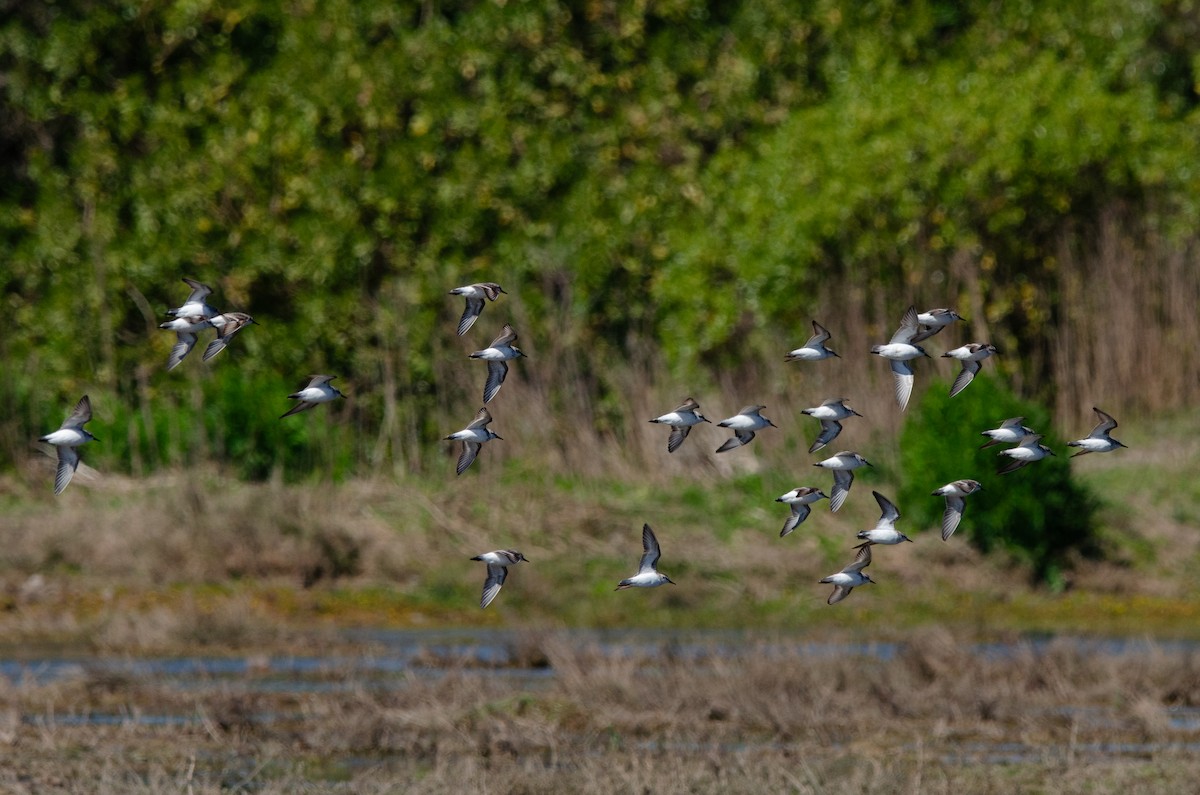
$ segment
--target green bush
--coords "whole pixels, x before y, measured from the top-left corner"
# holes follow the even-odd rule
[[[900,434],[902,483],[899,492],[899,505],[915,526],[939,526],[945,504],[943,498],[931,496],[932,491],[953,480],[970,478],[980,482],[983,490],[969,497],[961,524],[949,543],[969,541],[984,552],[1000,548],[1031,564],[1037,577],[1056,585],[1068,552],[1096,553],[1092,519],[1097,503],[1087,489],[1072,479],[1067,447],[1050,426],[1049,410],[1019,398],[987,376],[981,375],[963,392],[951,399],[947,382],[936,382],[918,401]],[[1006,418],[1024,416],[1026,425],[1043,435],[1042,442],[1056,454],[1002,476],[996,471],[1010,460],[998,454],[1005,444],[979,449],[989,439],[980,433],[998,427]]]

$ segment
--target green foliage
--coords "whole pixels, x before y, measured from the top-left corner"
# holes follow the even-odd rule
[[[1069,552],[1096,553],[1092,518],[1097,506],[1093,495],[1071,477],[1068,449],[1051,427],[1048,410],[1020,399],[983,373],[961,394],[950,399],[946,382],[935,382],[911,411],[900,435],[902,481],[898,503],[915,526],[940,526],[945,503],[943,498],[931,496],[932,491],[956,479],[979,480],[983,489],[967,498],[962,522],[948,543],[962,543],[966,539],[984,552],[998,547],[1033,565],[1036,575],[1054,584]],[[1025,425],[1044,435],[1041,441],[1056,453],[1004,476],[996,473],[1009,459],[998,454],[1006,445],[979,449],[989,439],[981,431],[997,428],[1005,419],[1023,415]]]
[[[1200,170],[1190,166],[1200,155],[1196,90],[1154,78],[1180,55],[1160,37],[1191,24],[1161,7],[1135,19],[1119,4],[1044,3],[1018,10],[1007,3],[999,20],[990,8],[961,12],[955,36],[938,41],[920,13],[906,19],[890,4],[871,4],[890,25],[881,32],[861,30],[862,38],[832,58],[840,71],[824,102],[794,109],[776,129],[763,134],[753,155],[732,147],[717,154],[694,189],[699,211],[673,229],[670,257],[655,284],[657,297],[669,310],[675,339],[688,340],[684,354],[700,355],[728,347],[745,307],[774,325],[795,317],[797,296],[813,295],[819,279],[837,279],[895,293],[943,281],[956,252],[979,264],[971,280],[986,300],[984,312],[1022,350],[1038,351],[1058,317],[1056,237],[1066,228],[1092,225],[1100,208],[1119,202],[1179,207],[1159,220],[1181,231],[1200,208]],[[1020,365],[1036,380],[1039,357],[1029,356]],[[889,46],[889,31],[903,46]]]
[[[567,2],[245,2],[63,2],[17,4],[0,21],[0,153],[0,282],[5,321],[0,358],[15,374],[0,380],[0,461],[7,464],[48,412],[88,389],[144,415],[143,399],[189,406],[188,382],[161,372],[166,336],[155,328],[163,308],[177,304],[185,274],[213,284],[220,308],[247,310],[263,323],[237,340],[254,353],[237,364],[254,383],[287,382],[318,370],[356,379],[348,424],[381,435],[371,446],[344,447],[347,466],[420,465],[444,430],[431,420],[465,389],[459,370],[441,363],[458,352],[447,288],[490,277],[506,284],[526,338],[560,339],[563,359],[579,360],[598,416],[619,437],[618,386],[598,363],[653,349],[676,376],[732,366],[812,307],[817,283],[833,278],[878,293],[940,281],[956,258],[969,261],[998,342],[1032,352],[1020,364],[1029,383],[1046,375],[1048,337],[1060,315],[1056,234],[1094,224],[1098,208],[1126,204],[1166,231],[1191,230],[1200,207],[1196,26],[1186,4],[945,2]],[[211,446],[180,440],[184,459],[242,445],[246,408],[232,405],[214,410],[230,423],[206,424]],[[247,455],[246,472],[259,474],[298,460],[285,441]],[[136,441],[109,462],[132,471],[170,461]],[[217,399],[240,400],[240,385],[214,387]],[[212,378],[238,377],[225,365]]]
[[[286,481],[296,480],[316,470],[337,481],[352,473],[352,463],[360,456],[355,437],[336,431],[336,415],[344,409],[340,402],[282,420],[280,416],[294,404],[284,397],[299,386],[270,375],[247,373],[233,367],[219,378],[201,377],[190,380],[188,391],[167,389],[140,396],[133,405],[104,390],[90,393],[95,417],[89,427],[101,442],[83,447],[82,454],[91,465],[110,472],[120,462],[127,462],[136,475],[166,466],[188,467],[197,455],[217,462],[222,470],[243,479],[264,480],[277,470]],[[39,426],[49,430],[56,427],[68,409],[51,406]]]

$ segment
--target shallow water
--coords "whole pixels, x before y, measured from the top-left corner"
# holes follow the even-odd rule
[[[602,658],[645,660],[648,665],[667,659],[698,664],[747,656],[811,657],[860,656],[888,662],[907,648],[902,642],[819,642],[748,634],[736,631],[563,630],[535,635],[518,631],[483,629],[427,630],[346,630],[331,654],[155,657],[121,656],[38,656],[0,659],[0,675],[14,688],[45,686],[61,682],[110,680],[118,686],[125,680],[190,695],[222,694],[279,696],[403,689],[416,680],[452,675],[508,682],[521,689],[535,691],[553,682],[556,672],[540,651],[540,643],[558,641]],[[1148,641],[1143,639],[1035,637],[1008,643],[972,644],[970,652],[991,660],[1043,654],[1053,649],[1132,658],[1149,653],[1174,655],[1200,652],[1200,643],[1192,641]],[[946,762],[999,764],[1045,760],[1046,755],[1109,755],[1138,756],[1166,750],[1200,751],[1200,743],[1166,741],[1143,743],[1081,744],[1073,747],[1037,748],[1010,742],[966,744]],[[66,715],[22,715],[22,722],[66,726],[191,726],[205,719],[193,713],[169,714],[132,710],[117,712],[92,711]],[[1121,719],[1107,708],[1091,706],[1067,707],[1047,711],[1048,716],[1090,728],[1117,727]],[[1200,708],[1166,708],[1167,727],[1181,735],[1200,732]],[[300,712],[284,711],[250,713],[246,719],[265,724],[306,719]]]

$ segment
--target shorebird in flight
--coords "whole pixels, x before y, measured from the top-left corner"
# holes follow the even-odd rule
[[[85,394],[77,403],[70,414],[64,421],[58,430],[40,437],[38,440],[56,446],[58,462],[55,481],[55,495],[60,495],[70,482],[80,462],[80,457],[76,448],[89,441],[97,441],[91,433],[84,429],[84,425],[92,419],[92,409],[89,397]]]
[[[655,587],[667,583],[675,584],[670,578],[658,571],[656,567],[661,555],[661,549],[654,533],[648,524],[644,524],[642,538],[644,551],[640,561],[638,573],[632,577],[621,580],[616,589],[621,590],[633,587]]]
[[[823,578],[819,582],[825,584],[833,584],[834,588],[827,600],[827,604],[832,605],[846,598],[854,587],[875,582],[867,575],[862,573],[863,569],[871,563],[871,544],[865,544],[860,546],[854,561],[835,574]]]
[[[317,374],[311,376],[307,386],[292,394],[287,398],[300,401],[282,415],[280,419],[312,409],[321,403],[329,402],[339,398],[345,398],[344,394],[329,384],[337,376]]]
[[[504,291],[498,283],[486,282],[453,288],[448,294],[464,296],[466,300],[466,305],[458,325],[457,333],[461,336],[469,330],[481,313],[485,304],[485,298],[489,301],[495,301]]]
[[[652,423],[666,424],[671,426],[667,448],[669,453],[675,452],[681,445],[688,435],[692,426],[704,422],[712,422],[701,414],[699,404],[690,397],[672,411],[648,421]]]
[[[910,306],[902,318],[901,325],[887,344],[873,346],[870,351],[889,360],[894,377],[895,397],[901,411],[905,410],[912,392],[914,375],[910,360],[929,355],[914,342],[919,330],[917,313],[914,306]]]
[[[528,562],[527,558],[519,551],[507,549],[483,553],[470,559],[474,561],[480,561],[487,564],[487,574],[483,587],[480,603],[480,608],[486,608],[495,599],[504,583],[508,573],[508,568],[522,561]]]
[[[1083,448],[1072,456],[1072,458],[1094,452],[1098,453],[1109,452],[1125,445],[1110,436],[1110,432],[1118,426],[1116,420],[1110,415],[1095,407],[1093,409],[1100,421],[1093,429],[1087,437],[1069,442],[1067,446]]]

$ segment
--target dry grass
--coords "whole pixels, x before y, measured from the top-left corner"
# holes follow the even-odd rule
[[[285,693],[247,688],[244,682],[183,692],[153,680],[82,674],[57,685],[6,685],[0,692],[0,740],[12,753],[0,782],[7,792],[421,792],[824,792],[828,791],[929,793],[1038,791],[1116,793],[1146,785],[1161,791],[1187,791],[1200,769],[1193,750],[1200,737],[1196,722],[1172,722],[1173,709],[1200,707],[1200,664],[1193,653],[1152,646],[1135,655],[1104,655],[1063,640],[1042,648],[1018,644],[1002,657],[977,653],[962,636],[935,628],[915,634],[894,658],[803,654],[790,644],[754,644],[698,657],[673,653],[670,644],[638,654],[615,654],[553,633],[526,640],[527,652],[547,661],[553,674],[538,686],[453,664],[439,677],[401,675],[387,687],[333,672],[329,676],[350,686],[342,691]],[[114,726],[80,725],[67,718],[95,713],[129,716]],[[138,717],[185,715],[182,725],[153,726]]]

